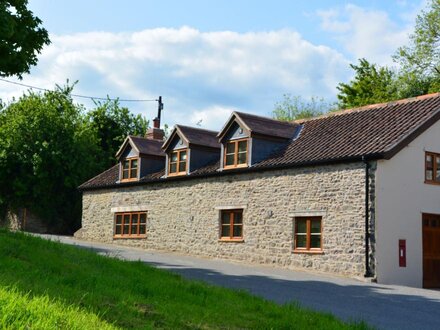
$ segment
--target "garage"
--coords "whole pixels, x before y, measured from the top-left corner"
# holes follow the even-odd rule
[[[423,287],[428,288],[440,288],[440,215],[436,214],[423,214],[422,221],[423,219]]]

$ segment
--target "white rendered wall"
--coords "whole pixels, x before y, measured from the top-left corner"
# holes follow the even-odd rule
[[[437,122],[389,160],[382,160],[377,162],[376,200],[377,278],[379,283],[398,284],[417,287],[423,287],[423,258],[422,235],[422,213],[429,213],[440,214],[440,185],[424,184],[425,151],[430,151],[440,153],[440,122]],[[399,267],[398,248],[398,239],[406,239],[407,260],[405,268]]]

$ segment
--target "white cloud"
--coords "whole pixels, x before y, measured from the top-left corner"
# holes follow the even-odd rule
[[[55,83],[63,84],[68,77],[71,81],[80,80],[74,93],[87,95],[142,99],[153,99],[160,95],[164,97],[165,108],[163,121],[171,125],[178,123],[195,125],[202,118],[202,127],[220,129],[227,114],[234,109],[267,115],[271,113],[274,103],[280,100],[285,92],[306,97],[314,95],[330,98],[334,97],[337,83],[346,80],[350,74],[347,59],[340,53],[328,47],[313,44],[303,39],[299,33],[289,30],[242,33],[228,31],[204,32],[188,27],[178,29],[164,28],[151,29],[130,33],[95,32],[67,35],[51,35],[52,44],[45,48],[39,59],[39,63],[30,75],[25,76],[23,83],[51,89]],[[154,103],[138,104],[126,104],[136,112],[141,112],[150,118],[154,117],[156,110]],[[0,82],[0,96],[7,99],[14,95],[19,96],[21,89]]]
[[[350,55],[356,60],[359,58],[367,58],[369,61],[383,65],[389,65],[393,63],[391,57],[399,47],[407,43],[409,34],[412,30],[413,24],[413,20],[408,20],[404,27],[392,20],[386,12],[378,10],[368,10],[348,3],[344,8],[334,9],[316,12],[321,20],[321,27],[324,31],[332,33]]]

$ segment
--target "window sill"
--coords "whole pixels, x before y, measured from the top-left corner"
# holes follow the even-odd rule
[[[440,185],[440,182],[434,181],[429,181],[425,180],[424,182],[425,184],[436,185]]]
[[[297,249],[293,250],[293,253],[296,254],[311,254],[320,255],[324,254],[324,251],[322,250],[306,250]]]
[[[176,173],[168,174],[168,177],[181,176],[183,176],[187,174],[187,172],[178,172],[180,173]]]
[[[138,181],[138,178],[134,178],[130,179],[121,179],[120,181],[121,183],[125,182],[129,182]]]
[[[217,241],[221,242],[225,242],[240,243],[244,243],[244,239],[240,238],[232,238],[234,239],[228,238],[221,238]]]
[[[132,236],[126,235],[123,236],[119,235],[115,236],[117,235],[113,236],[113,239],[142,239],[148,237],[145,235]]]
[[[230,166],[224,166],[223,169],[226,170],[230,170],[244,168],[250,167],[246,164],[242,164],[244,165]]]

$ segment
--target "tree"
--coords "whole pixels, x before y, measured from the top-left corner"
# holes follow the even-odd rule
[[[70,96],[72,87],[67,86],[61,89],[42,93],[29,92],[16,101],[0,110],[0,183],[0,198],[2,205],[12,209],[25,207],[41,218],[54,232],[71,232],[79,228],[81,211],[81,196],[77,189],[78,185],[82,183],[100,171],[99,164],[99,150],[97,138],[94,130],[86,119],[83,106],[74,104]]]
[[[29,73],[30,67],[37,63],[37,54],[41,52],[43,46],[50,43],[47,30],[41,27],[42,21],[27,9],[27,0],[4,0],[0,2],[0,76],[6,76],[17,75],[21,78],[22,73]]]
[[[118,101],[109,99],[104,102],[95,102],[96,108],[92,110],[88,113],[88,118],[98,138],[99,142],[101,157],[101,165],[104,170],[115,164],[115,155],[118,150],[125,139],[127,135],[135,135],[144,136],[147,130],[149,122],[141,115],[135,115],[131,113],[127,107],[121,107]]]
[[[414,31],[410,36],[409,44],[399,48],[393,58],[395,62],[400,65],[399,84],[401,91],[401,96],[406,97],[415,96],[431,92],[436,92],[440,91],[440,0],[431,0],[428,5],[426,10],[423,10],[417,17]]]
[[[272,115],[274,119],[285,121],[289,121],[314,117],[318,116],[330,110],[334,106],[326,102],[323,98],[315,97],[311,97],[309,101],[304,101],[301,96],[293,96],[290,94],[284,94],[282,102],[277,102],[273,111]]]
[[[396,78],[395,73],[386,67],[380,67],[374,64],[369,63],[366,59],[359,59],[359,65],[350,64],[350,66],[355,72],[355,78],[348,83],[339,83],[337,87],[339,92],[337,96],[340,108],[344,109],[393,100],[398,98],[396,84],[395,82]]]

